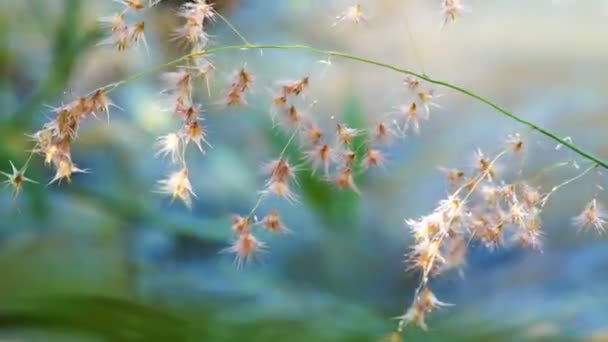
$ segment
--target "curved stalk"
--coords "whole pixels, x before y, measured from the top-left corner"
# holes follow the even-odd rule
[[[434,79],[428,76],[403,68],[386,63],[370,59],[341,52],[320,49],[304,45],[258,45],[246,44],[240,45],[222,46],[188,54],[167,63],[163,64],[133,75],[121,81],[109,85],[105,88],[106,92],[110,92],[125,84],[161,70],[175,65],[185,60],[224,51],[235,50],[261,50],[266,49],[289,50],[303,50],[317,54],[332,57],[338,57],[384,68],[403,74],[414,76],[427,82],[454,90],[479,101],[491,107],[503,115],[526,126],[540,133],[571,150],[583,158],[588,160],[608,170],[608,163],[568,141],[561,138],[552,132],[518,116],[506,109],[488,99],[454,84],[439,80]]]

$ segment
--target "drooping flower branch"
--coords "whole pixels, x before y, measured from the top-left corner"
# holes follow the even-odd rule
[[[289,50],[303,50],[329,57],[338,57],[384,68],[406,75],[412,76],[430,83],[451,89],[470,97],[491,107],[501,114],[540,133],[571,150],[583,158],[592,162],[608,170],[608,163],[593,154],[576,145],[568,139],[560,138],[558,134],[553,132],[519,116],[490,100],[472,91],[459,86],[452,83],[432,78],[414,71],[379,61],[346,53],[320,49],[304,45],[247,45],[236,45],[215,47],[185,55],[167,63],[159,65],[151,69],[135,74],[130,77],[118,82],[108,85],[106,89],[106,94],[123,85],[149,75],[157,73],[160,70],[174,66],[188,59],[209,55],[232,50],[262,50],[266,49]]]
[[[362,194],[355,181],[356,174],[382,166],[387,162],[382,148],[396,139],[421,132],[421,120],[428,120],[438,97],[431,85],[448,88],[488,105],[501,114],[566,147],[591,164],[585,170],[544,193],[532,184],[536,179],[506,179],[497,163],[503,158],[520,159],[527,145],[521,135],[513,134],[508,137],[492,159],[478,148],[472,170],[443,169],[450,193],[429,215],[405,220],[416,242],[407,257],[408,269],[420,272],[420,280],[411,304],[399,319],[397,337],[409,323],[426,329],[425,315],[434,310],[448,305],[437,298],[430,288],[431,280],[447,271],[459,268],[465,263],[468,244],[474,240],[491,249],[515,244],[541,250],[543,236],[541,214],[549,199],[561,188],[576,181],[598,167],[608,169],[608,163],[553,132],[521,117],[490,100],[462,87],[408,69],[356,55],[301,45],[276,45],[252,44],[225,18],[218,13],[204,0],[196,0],[182,5],[177,12],[182,21],[172,37],[187,47],[190,52],[174,60],[140,72],[52,109],[54,117],[31,136],[36,144],[23,168],[18,169],[11,163],[12,173],[1,173],[8,179],[3,182],[12,187],[14,196],[19,195],[24,182],[34,182],[24,175],[33,154],[41,154],[46,164],[54,166],[55,175],[50,182],[70,181],[72,174],[87,171],[77,167],[71,158],[71,146],[76,139],[81,120],[103,114],[109,118],[110,108],[115,106],[108,95],[125,84],[176,66],[176,70],[163,73],[164,88],[160,93],[167,104],[165,111],[181,122],[181,128],[157,137],[156,155],[178,166],[166,178],[159,181],[157,191],[191,207],[195,193],[190,180],[191,175],[185,157],[186,148],[191,144],[204,155],[211,146],[203,122],[203,107],[194,96],[194,80],[201,77],[208,84],[216,67],[206,57],[225,52],[244,50],[298,50],[321,55],[327,59],[340,58],[391,70],[404,75],[403,88],[408,100],[395,107],[386,117],[378,118],[371,128],[354,127],[338,122],[332,131],[324,131],[309,112],[317,102],[304,109],[301,104],[313,81],[308,75],[295,80],[277,82],[271,100],[272,120],[276,127],[290,135],[279,156],[262,167],[266,178],[263,189],[258,192],[256,202],[247,214],[233,216],[232,224],[233,242],[224,251],[234,254],[239,268],[268,247],[254,235],[255,229],[264,229],[273,233],[289,232],[279,212],[271,208],[260,220],[256,213],[266,198],[274,196],[292,203],[298,202],[297,187],[297,174],[305,170],[322,173],[322,178],[337,189],[344,189]],[[129,24],[126,16],[158,4],[159,0],[150,0],[147,6],[140,0],[120,0],[124,8],[113,16],[101,19],[111,34],[106,41],[120,51],[142,43],[146,45],[143,22]],[[245,106],[256,79],[244,63],[232,75],[221,104],[227,107]],[[580,229],[592,228],[601,232],[606,228],[608,217],[599,201],[593,198],[573,221]],[[208,47],[209,39],[205,27],[219,17],[244,42],[240,45]],[[334,25],[350,23],[365,24],[369,19],[357,3],[337,16]],[[452,22],[469,10],[458,0],[442,0],[444,25]],[[291,145],[298,145],[306,162],[304,167],[287,159],[286,152]]]

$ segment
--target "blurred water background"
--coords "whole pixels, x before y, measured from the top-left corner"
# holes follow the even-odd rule
[[[154,156],[154,138],[175,128],[176,123],[158,108],[159,77],[136,81],[111,96],[124,109],[114,113],[110,124],[92,120],[84,125],[72,155],[79,166],[93,170],[62,186],[26,185],[24,194],[14,203],[8,190],[0,194],[0,338],[13,341],[373,341],[394,328],[393,320],[410,302],[418,277],[404,272],[404,255],[412,241],[402,219],[426,214],[447,191],[437,166],[468,167],[477,146],[494,153],[507,133],[530,133],[482,104],[440,87],[440,108],[422,126],[422,135],[409,137],[390,148],[390,165],[359,180],[362,197],[321,186],[312,177],[305,177],[301,205],[269,202],[262,209],[278,206],[294,235],[261,237],[271,246],[268,253],[241,271],[235,269],[230,255],[217,253],[227,246],[231,213],[248,213],[263,182],[258,172],[260,163],[276,157],[287,138],[270,128],[268,88],[277,81],[311,75],[311,98],[318,101],[313,112],[329,128],[332,116],[362,127],[403,101],[400,74],[335,58],[327,69],[317,56],[298,51],[238,51],[212,56],[218,71],[209,96],[199,87],[213,149],[205,156],[189,155],[193,186],[198,197],[191,212],[152,193],[156,181],[171,170]],[[473,11],[460,21],[441,30],[440,0],[360,0],[370,23],[331,27],[335,15],[353,3],[340,0],[223,0],[217,7],[253,43],[305,44],[352,53],[407,67],[477,92],[600,155],[608,156],[607,126],[608,28],[604,1],[596,0],[556,3],[550,0],[467,1]],[[515,248],[490,252],[473,244],[463,276],[455,272],[434,280],[432,286],[441,299],[457,305],[432,315],[428,334],[408,328],[404,340],[437,341],[608,341],[608,244],[603,236],[576,232],[569,221],[594,194],[608,202],[608,196],[595,190],[606,178],[594,174],[559,194],[544,212],[544,224],[547,235],[543,253]],[[47,117],[45,105],[54,105],[184,53],[166,40],[177,23],[174,10],[180,1],[166,1],[146,12],[149,51],[119,53],[96,45],[103,36],[95,20],[121,6],[108,0],[24,0],[0,2],[0,168],[8,171],[10,160],[23,165],[30,147],[24,134],[37,130]],[[214,104],[223,92],[230,72],[245,62],[256,76],[256,89],[246,108],[225,111]],[[575,157],[532,132],[522,174],[530,176],[550,164]],[[238,44],[240,40],[220,21],[210,29],[215,45]],[[578,171],[565,167],[535,181],[546,190]],[[29,168],[30,176],[45,183],[51,172],[36,158]]]

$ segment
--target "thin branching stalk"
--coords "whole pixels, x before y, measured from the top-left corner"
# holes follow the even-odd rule
[[[141,72],[115,83],[108,85],[105,89],[106,92],[110,92],[127,83],[157,72],[161,70],[178,64],[183,61],[188,59],[230,50],[266,49],[289,50],[303,50],[330,57],[338,57],[384,68],[403,74],[414,76],[427,82],[445,87],[454,90],[477,100],[491,107],[503,115],[532,129],[566,147],[583,158],[592,162],[608,170],[608,162],[601,159],[577,146],[565,139],[561,138],[556,134],[530,121],[526,120],[488,99],[454,84],[445,81],[437,80],[422,74],[386,63],[363,57],[353,55],[341,52],[325,50],[303,45],[255,45],[247,44],[245,45],[235,45],[218,47],[192,53],[185,55],[167,63],[159,65]]]

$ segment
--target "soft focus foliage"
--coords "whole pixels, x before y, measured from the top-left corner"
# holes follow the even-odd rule
[[[336,1],[203,1],[155,1],[25,0],[0,3],[0,171],[6,190],[0,194],[0,339],[20,341],[439,341],[583,340],[607,338],[608,320],[605,229],[607,217],[601,202],[607,202],[604,170],[548,138],[507,119],[461,93],[366,64],[299,51],[233,50],[202,56],[206,48],[255,43],[308,44],[380,60],[465,86],[535,123],[601,157],[606,156],[604,74],[608,52],[602,42],[608,32],[603,2],[410,0]],[[189,53],[193,55],[168,69],[155,67]],[[143,78],[129,78],[151,68],[155,72]]]

